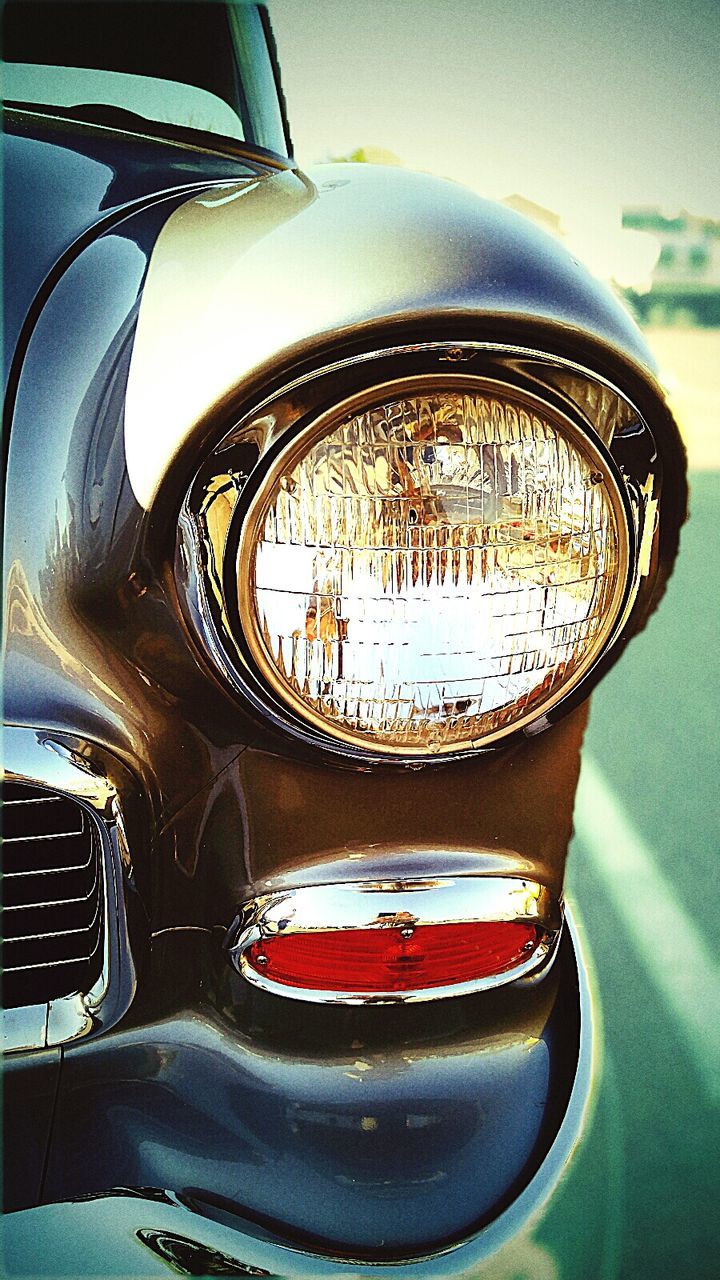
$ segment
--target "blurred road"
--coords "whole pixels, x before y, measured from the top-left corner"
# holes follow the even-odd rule
[[[575,1155],[569,1179],[532,1237],[549,1280],[711,1280],[720,1275],[717,1162],[720,1149],[720,959],[718,944],[718,906],[720,761],[718,747],[720,608],[720,331],[664,330],[650,336],[669,385],[688,445],[691,467],[691,518],[683,533],[679,561],[661,608],[594,695],[576,810],[576,835],[570,861],[568,897],[576,905],[604,1025],[601,1079],[588,1134]]]

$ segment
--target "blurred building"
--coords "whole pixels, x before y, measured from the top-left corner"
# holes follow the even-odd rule
[[[646,323],[679,323],[707,325],[720,325],[720,222],[684,212],[670,218],[654,207],[630,207],[623,210],[623,227],[651,234],[659,242],[659,255],[652,274],[650,290],[644,293],[627,290],[627,296],[639,319]]]

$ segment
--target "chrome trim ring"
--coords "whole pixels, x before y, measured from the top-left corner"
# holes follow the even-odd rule
[[[219,438],[197,472],[180,511],[175,571],[187,623],[199,640],[204,653],[228,683],[270,725],[308,747],[347,762],[426,765],[499,749],[548,727],[587,696],[607,664],[607,656],[626,629],[644,576],[650,572],[650,553],[656,534],[654,515],[660,485],[656,448],[651,430],[631,401],[604,377],[571,360],[527,347],[461,339],[456,345],[447,340],[373,349],[328,364],[293,379],[257,401]],[[600,456],[623,510],[622,526],[627,535],[625,591],[615,621],[589,665],[553,701],[521,724],[509,724],[501,734],[478,738],[467,745],[449,744],[439,752],[412,755],[404,750],[386,751],[367,741],[361,745],[332,736],[325,725],[316,726],[273,691],[256,666],[240,628],[235,560],[241,527],[272,461],[332,406],[359,394],[367,398],[382,384],[449,374],[449,364],[461,379],[483,379],[505,384],[511,392],[535,395],[546,409],[559,413]]]
[[[369,752],[385,758],[415,759],[454,756],[494,744],[547,716],[587,675],[614,636],[631,587],[633,555],[632,521],[621,479],[604,444],[588,424],[580,424],[546,398],[516,388],[508,381],[458,373],[437,374],[400,378],[374,385],[333,405],[272,452],[255,485],[251,480],[231,522],[225,554],[224,591],[235,641],[245,659],[254,667],[272,696],[320,734],[365,753]],[[435,746],[394,745],[373,739],[368,732],[348,729],[319,713],[284,680],[267,652],[255,606],[255,547],[273,492],[282,476],[349,415],[354,415],[391,398],[431,393],[442,390],[514,398],[550,421],[554,428],[590,459],[601,478],[617,531],[619,564],[612,597],[595,639],[570,676],[542,701],[491,732]]]
[[[548,971],[556,953],[563,922],[563,909],[546,886],[527,879],[489,875],[438,876],[433,878],[384,879],[310,886],[258,896],[243,904],[224,944],[232,964],[247,981],[261,990],[293,999],[328,1004],[392,1004],[434,1000],[490,990],[520,980],[537,981],[538,977]],[[510,970],[460,983],[398,992],[335,991],[296,987],[278,983],[249,964],[248,953],[253,944],[279,936],[324,931],[410,929],[425,925],[495,922],[532,923],[543,932],[529,956]]]

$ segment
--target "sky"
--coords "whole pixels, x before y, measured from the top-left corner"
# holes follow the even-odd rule
[[[649,272],[657,248],[647,236],[619,229],[622,205],[647,204],[720,218],[720,0],[446,0],[269,0],[297,157],[303,166],[365,146],[379,146],[396,154],[408,167],[425,169],[463,182],[485,196],[500,198],[517,192],[560,214],[571,245],[600,275],[643,276]]]

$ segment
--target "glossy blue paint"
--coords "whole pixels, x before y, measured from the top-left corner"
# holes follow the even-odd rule
[[[50,1138],[61,1063],[60,1049],[47,1049],[28,1055],[11,1057],[3,1064],[2,1085],[4,1121],[3,1144],[5,1155],[5,1176],[3,1188],[3,1202],[6,1211],[18,1206],[37,1203],[42,1195],[42,1181]],[[33,1099],[32,1109],[27,1107],[28,1095]]]
[[[258,999],[232,978],[215,1010],[206,999],[163,1019],[111,1032],[95,1041],[66,1049],[44,1197],[45,1201],[121,1186],[167,1186],[269,1225],[281,1238],[315,1241],[320,1250],[388,1259],[422,1253],[472,1236],[535,1180],[534,1196],[549,1184],[541,1165],[560,1128],[566,1146],[576,1133],[588,1086],[589,1028],[587,1003],[582,1015],[583,1048],[578,1041],[582,985],[568,936],[551,978],[522,994],[505,991],[499,1001],[475,996],[434,1010],[395,1009],[388,1019],[386,1010],[292,1010],[275,998]],[[194,942],[179,935],[166,959],[182,969]]]
[[[188,796],[188,769],[217,771],[237,755],[241,745],[234,736],[216,748],[197,737],[181,707],[155,695],[147,673],[139,674],[146,661],[192,700],[204,696],[205,681],[187,650],[176,615],[141,585],[130,585],[139,570],[143,515],[128,484],[123,437],[124,396],[138,306],[150,255],[159,230],[185,194],[171,193],[98,232],[66,265],[35,320],[21,364],[9,440],[4,549],[7,635],[6,644],[5,717],[12,723],[69,728],[110,747],[142,773],[142,760],[168,746],[175,759],[167,778],[175,777],[181,800]],[[140,607],[139,631],[133,626],[134,607]]]

